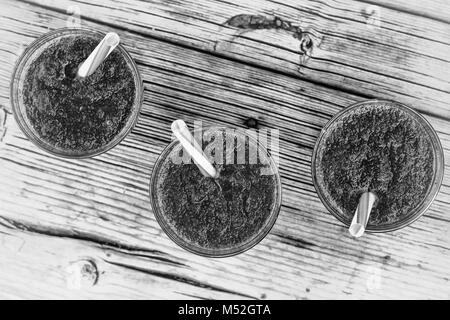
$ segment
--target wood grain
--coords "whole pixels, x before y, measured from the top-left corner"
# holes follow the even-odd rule
[[[0,224],[0,249],[2,257],[0,261],[0,269],[2,273],[0,280],[0,298],[9,299],[126,299],[131,297],[139,299],[154,299],[162,297],[154,288],[177,288],[166,292],[166,297],[172,299],[212,298],[231,299],[242,299],[243,297],[232,292],[209,286],[201,286],[195,281],[188,278],[177,278],[171,274],[181,265],[176,264],[165,258],[163,254],[158,252],[142,252],[116,248],[98,244],[94,242],[74,240],[69,238],[58,238],[11,229]],[[71,277],[78,270],[72,270],[71,266],[80,261],[90,261],[96,268],[98,279],[96,285],[88,285]],[[135,261],[140,261],[147,267],[140,269]],[[126,266],[132,264],[133,268]]]
[[[143,110],[136,128],[121,144],[109,152],[93,159],[81,160],[60,159],[43,153],[25,138],[7,111],[5,125],[7,131],[0,145],[1,182],[0,187],[0,236],[5,244],[0,246],[0,297],[154,298],[342,298],[449,298],[450,227],[450,179],[447,173],[440,194],[426,215],[409,227],[392,233],[369,235],[359,240],[352,239],[338,222],[326,212],[316,195],[311,181],[310,160],[313,146],[322,126],[338,111],[354,102],[364,100],[366,96],[315,83],[267,68],[221,57],[137,32],[84,20],[83,25],[104,31],[116,30],[137,62],[146,88]],[[211,123],[242,127],[248,118],[257,118],[262,128],[280,128],[281,169],[283,186],[283,207],[273,231],[258,246],[239,256],[223,259],[207,259],[187,253],[171,242],[162,232],[152,214],[148,197],[148,186],[151,170],[159,154],[170,140],[170,122],[180,117],[190,125],[195,118]],[[0,60],[9,62],[0,65],[0,98],[5,110],[9,110],[8,95],[9,78],[15,61],[25,46],[48,30],[66,26],[67,14],[37,6],[6,0],[0,4]],[[65,270],[70,263],[82,259],[93,260],[99,270],[99,280],[94,286],[75,291],[67,289]],[[444,144],[447,169],[450,157],[450,127],[443,117],[427,116]],[[116,16],[108,20],[121,22]]]
[[[376,6],[379,25],[370,17],[375,4],[357,1],[263,0],[242,1],[194,0],[155,0],[150,2],[142,0],[120,1],[100,0],[86,1],[58,0],[26,0],[64,13],[72,6],[76,5],[81,14],[81,20],[96,21],[200,50],[253,64],[350,92],[357,92],[367,98],[383,98],[399,100],[429,114],[450,119],[450,110],[447,106],[450,96],[449,72],[450,68],[450,43],[447,39],[450,32],[450,25],[443,21],[414,13],[430,11],[428,2],[410,7],[403,1],[396,5],[386,5],[387,1],[380,2],[382,6]],[[293,33],[280,28],[268,27],[268,20],[276,17],[298,27],[304,32],[304,37],[296,38]],[[431,16],[440,9],[441,15],[448,15],[448,6],[435,2]],[[312,47],[308,50],[301,50],[306,36],[312,38]],[[227,24],[229,20],[241,15],[240,27]],[[244,23],[253,18],[254,23]]]

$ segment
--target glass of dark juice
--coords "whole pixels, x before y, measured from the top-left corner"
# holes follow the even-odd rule
[[[116,145],[130,132],[137,120],[142,103],[143,91],[143,84],[136,65],[124,47],[119,44],[99,66],[92,75],[82,79],[76,76],[77,70],[104,37],[101,33],[83,29],[59,29],[48,33],[33,42],[25,51],[18,61],[11,80],[11,102],[15,118],[25,135],[39,147],[54,155],[71,158],[83,158],[95,156],[107,151]]]
[[[437,134],[425,118],[411,108],[393,101],[371,100],[352,105],[337,114],[324,126],[315,146],[312,159],[312,170],[313,182],[320,199],[328,210],[340,221],[349,226],[355,213],[361,194],[369,191],[375,193],[378,198],[368,220],[366,232],[382,232],[391,231],[404,227],[419,218],[428,209],[438,192],[443,179],[444,165],[443,150]]]
[[[265,147],[258,143],[253,136],[246,135],[244,131],[215,127],[194,132],[194,136],[200,134],[202,142],[198,144],[204,148],[212,141],[216,141],[223,152],[222,161],[215,161],[213,164],[219,175],[215,178],[202,174],[197,165],[190,161],[181,161],[181,156],[185,153],[180,143],[176,140],[169,144],[161,154],[154,167],[150,184],[150,195],[153,211],[158,222],[167,235],[177,244],[190,252],[209,257],[223,257],[230,256],[243,252],[260,242],[270,230],[275,222],[281,206],[281,184],[277,166]],[[249,154],[257,151],[257,161],[250,160]],[[241,157],[245,153],[245,159]]]

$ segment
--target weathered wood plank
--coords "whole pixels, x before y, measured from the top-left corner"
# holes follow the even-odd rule
[[[37,274],[59,274],[65,257],[77,260],[81,254],[98,262],[108,249],[123,251],[112,266],[101,266],[116,276],[99,282],[94,288],[103,294],[114,288],[119,297],[177,297],[196,291],[182,282],[162,284],[148,273],[164,272],[209,288],[200,292],[199,297],[223,297],[222,292],[234,297],[275,298],[335,298],[344,297],[375,298],[449,298],[449,209],[450,179],[446,175],[442,192],[426,216],[407,228],[390,234],[370,235],[358,241],[349,237],[345,229],[332,217],[328,215],[313,190],[309,169],[312,147],[321,128],[334,113],[363,97],[313,84],[281,74],[212,56],[133,33],[119,31],[125,45],[137,61],[145,82],[146,90],[143,111],[137,126],[125,141],[108,153],[89,160],[65,160],[46,155],[25,139],[9,114],[6,120],[6,132],[0,150],[1,183],[0,188],[0,213],[7,228],[0,231],[16,234],[18,228],[27,228],[29,233],[17,233],[29,243],[36,242],[20,259],[11,253],[0,274],[0,283],[5,286],[9,295],[21,295],[21,287],[12,286],[7,280],[22,277],[23,284],[36,278],[23,267],[35,250],[39,257],[57,256],[47,263],[35,265]],[[177,247],[164,235],[153,217],[148,198],[148,181],[154,161],[170,139],[168,135],[170,122],[179,116],[191,124],[193,119],[201,119],[208,123],[242,126],[249,117],[258,118],[262,127],[280,128],[284,206],[273,231],[261,244],[240,256],[219,260],[207,259],[190,254]],[[14,61],[23,46],[50,28],[64,27],[66,15],[6,0],[6,10],[0,10],[0,38],[2,42],[1,61]],[[446,150],[447,166],[450,158],[450,129],[443,119],[428,117],[438,131]],[[11,63],[2,65],[0,73],[0,92],[7,107],[8,79],[13,67]],[[61,276],[50,283],[64,297],[75,296],[67,291]],[[37,281],[29,296],[36,296],[41,282]],[[44,234],[65,237],[53,246],[54,237],[49,238]],[[153,259],[167,259],[169,265],[149,262]],[[110,28],[93,23],[85,24],[105,31]],[[101,297],[88,291],[78,297]],[[43,292],[42,296],[53,297],[52,292]]]
[[[160,298],[163,291],[166,297],[173,299],[212,298],[233,299],[246,298],[236,293],[224,291],[219,287],[202,287],[194,280],[187,278],[177,278],[176,268],[184,265],[172,262],[169,257],[159,252],[144,252],[110,248],[92,242],[75,240],[68,238],[51,237],[8,228],[0,224],[0,253],[2,258],[0,262],[0,298],[27,299],[143,299]],[[87,263],[93,265],[94,269],[82,273],[82,266]],[[80,279],[79,275],[86,274],[95,280]],[[141,269],[136,265],[136,261],[141,261],[146,267]],[[127,267],[133,259],[134,269]]]
[[[96,0],[87,2],[68,0],[26,0],[64,12],[75,5],[80,14],[82,25],[87,19],[101,22],[220,55],[283,72],[351,92],[357,91],[367,97],[396,99],[427,113],[450,119],[450,110],[447,106],[450,99],[449,71],[450,67],[450,43],[447,36],[450,32],[450,24],[396,9],[396,5],[378,7],[379,14],[371,16],[373,4],[356,1],[338,1],[332,0],[320,1],[300,0],[278,1],[267,0],[245,1],[233,0],[229,1],[207,0],[202,1],[156,0],[149,2],[141,0],[123,1]],[[296,26],[309,33],[313,46],[308,49],[306,37],[297,37],[291,26]],[[427,13],[428,4],[423,3],[419,8]],[[437,3],[432,12],[439,10]]]

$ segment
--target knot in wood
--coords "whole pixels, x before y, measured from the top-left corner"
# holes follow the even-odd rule
[[[313,47],[313,41],[309,35],[305,33],[304,33],[301,38],[300,41],[300,50],[302,54],[309,56],[311,56],[311,54]]]
[[[87,288],[93,286],[97,283],[99,274],[96,265],[93,261],[89,260],[81,260],[70,263],[66,270],[68,274],[67,279],[67,285],[69,289],[80,289]]]
[[[259,124],[257,119],[253,118],[250,118],[246,119],[244,123],[248,128],[253,129],[257,129],[259,128]]]

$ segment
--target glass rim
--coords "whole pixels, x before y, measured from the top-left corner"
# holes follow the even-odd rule
[[[278,217],[281,208],[282,200],[282,188],[279,170],[276,165],[271,155],[268,154],[267,149],[258,141],[248,134],[247,136],[257,144],[258,148],[266,152],[271,168],[274,169],[276,184],[276,198],[271,212],[263,227],[252,237],[248,240],[235,247],[224,249],[206,249],[192,244],[180,237],[167,223],[163,213],[159,207],[156,189],[157,179],[163,164],[174,148],[179,145],[179,141],[175,139],[167,145],[158,157],[153,168],[149,188],[149,193],[152,210],[155,217],[158,223],[168,237],[176,244],[182,248],[192,253],[202,256],[212,258],[223,258],[237,255],[250,249],[259,243],[266,237],[273,227]],[[205,126],[201,129],[203,135],[205,131],[213,129],[218,130],[231,128],[223,126]],[[242,129],[237,128],[233,130],[240,132],[245,131]],[[194,133],[200,131],[198,128]]]
[[[24,107],[19,96],[21,78],[25,77],[26,67],[31,57],[48,42],[65,36],[69,36],[73,34],[86,34],[101,39],[105,36],[105,33],[92,29],[91,28],[61,28],[50,31],[42,35],[30,43],[18,59],[15,65],[10,82],[10,100],[14,117],[21,130],[30,141],[42,150],[58,157],[73,159],[81,159],[95,157],[108,151],[117,145],[129,134],[136,124],[143,104],[143,82],[139,71],[136,64],[131,56],[121,43],[116,47],[121,53],[126,61],[131,71],[135,85],[135,94],[132,108],[128,119],[124,126],[111,141],[100,147],[95,149],[81,152],[64,150],[57,148],[45,141],[37,134],[28,122]]]
[[[396,107],[407,113],[424,128],[430,139],[434,156],[434,161],[433,165],[434,173],[433,179],[426,195],[418,205],[402,219],[391,224],[378,226],[367,226],[366,231],[370,233],[380,233],[394,231],[406,227],[421,217],[426,212],[433,202],[439,192],[443,180],[444,172],[444,154],[441,142],[436,132],[427,119],[410,107],[398,102],[392,100],[372,99],[355,103],[341,110],[328,121],[322,129],[316,141],[313,151],[311,163],[311,170],[314,187],[319,198],[328,211],[337,219],[349,228],[350,224],[341,214],[326,198],[318,180],[317,173],[317,157],[321,146],[328,133],[328,129],[345,115],[353,110],[363,106],[370,106],[376,104],[386,104],[392,107]]]

